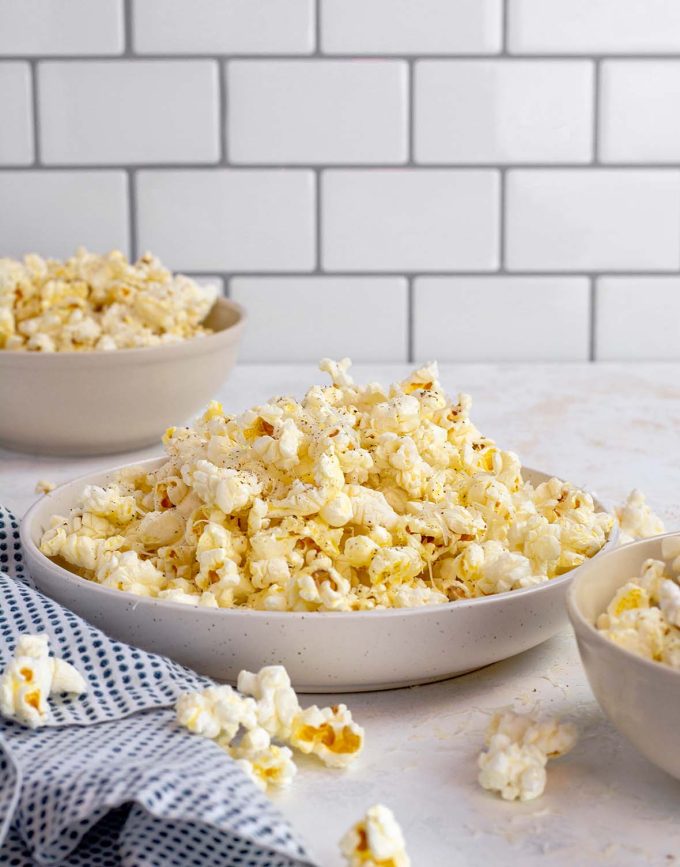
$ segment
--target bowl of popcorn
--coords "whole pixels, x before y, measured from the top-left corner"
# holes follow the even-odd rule
[[[238,305],[218,295],[217,288],[169,271],[149,253],[132,264],[117,250],[101,257],[81,249],[65,262],[29,255],[22,261],[0,258],[0,445],[31,452],[80,455],[130,450],[155,443],[171,421],[183,421],[207,404],[233,367],[244,324],[244,313]]]
[[[568,610],[575,632],[582,661],[592,690],[605,713],[617,728],[652,762],[680,780],[680,753],[678,749],[678,723],[680,712],[680,534],[667,534],[625,545],[585,565],[568,592]]]
[[[436,680],[475,669],[520,652],[554,635],[566,622],[564,599],[567,585],[583,563],[614,542],[613,518],[587,493],[547,474],[523,468],[515,454],[501,449],[471,423],[469,396],[448,397],[438,381],[436,365],[428,365],[389,387],[355,384],[348,372],[349,361],[325,361],[320,364],[332,383],[312,386],[301,401],[285,395],[232,416],[214,401],[192,427],[170,427],[163,438],[167,456],[68,482],[36,503],[23,520],[22,535],[29,569],[39,588],[118,638],[170,656],[216,679],[234,682],[240,670],[284,663],[297,689],[323,692],[386,688]]]

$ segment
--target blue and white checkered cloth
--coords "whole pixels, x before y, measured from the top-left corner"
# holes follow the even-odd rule
[[[88,693],[81,697],[49,699],[52,712],[49,725],[34,731],[0,717],[0,864],[15,867],[66,865],[73,867],[310,867],[312,863],[287,823],[224,750],[208,739],[191,735],[176,725],[172,708],[179,693],[210,685],[210,681],[167,659],[111,640],[96,628],[34,589],[23,564],[17,520],[0,506],[0,667],[8,664],[21,633],[48,633],[53,653],[75,665],[88,681]]]

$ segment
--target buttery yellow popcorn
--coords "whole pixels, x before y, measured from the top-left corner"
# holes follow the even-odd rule
[[[480,770],[478,780],[483,788],[498,792],[504,800],[531,800],[540,796],[544,791],[547,778],[546,765],[548,760],[563,755],[572,749],[577,739],[577,732],[574,726],[553,720],[539,721],[529,716],[504,712],[493,715],[487,730],[485,740],[486,750],[481,753],[478,760]]]
[[[639,576],[631,579],[618,589],[602,614],[598,617],[596,625],[605,637],[622,647],[647,659],[668,665],[680,671],[680,559],[680,537],[670,537],[662,540],[662,555],[666,560],[650,559],[644,562]]]
[[[0,676],[0,713],[10,719],[14,719],[31,728],[36,728],[47,723],[50,715],[48,701],[49,696],[60,693],[83,694],[87,687],[82,675],[71,665],[63,660],[49,656],[49,640],[47,634],[21,635],[16,646],[15,655]]]
[[[619,544],[626,544],[638,539],[647,538],[665,533],[665,528],[663,522],[651,509],[647,503],[645,495],[635,488],[629,495],[623,506],[616,509],[616,514],[620,527]]]
[[[265,667],[256,673],[241,671],[238,678],[238,692],[229,686],[213,686],[200,691],[182,694],[176,702],[176,721],[193,733],[213,739],[231,755],[246,774],[261,788],[289,786],[297,770],[289,746],[307,754],[314,754],[329,767],[345,768],[358,757],[363,747],[364,731],[353,719],[351,713],[345,705],[322,708],[314,706],[302,710],[284,666],[274,665]]]
[[[438,381],[436,364],[426,365],[392,386],[354,384],[349,372],[350,362],[323,360],[320,365],[332,377],[331,385],[311,387],[302,400],[278,396],[239,415],[229,415],[214,401],[193,427],[169,428],[163,438],[168,459],[150,474],[128,467],[108,487],[88,486],[69,516],[55,516],[41,541],[41,551],[83,577],[128,592],[189,604],[252,608],[269,611],[352,611],[436,604],[535,586],[578,566],[605,544],[614,519],[595,509],[591,496],[556,478],[535,486],[523,479],[519,459],[480,433],[470,420],[470,397],[448,398]]]
[[[403,834],[391,810],[385,806],[378,804],[369,808],[364,817],[347,832],[340,842],[340,848],[348,867],[410,867],[411,862],[406,852]]]
[[[56,484],[48,480],[39,479],[35,486],[34,492],[37,494],[47,494],[52,492],[56,488]]]
[[[201,286],[184,275],[174,275],[148,252],[133,264],[119,250],[100,256],[80,248],[73,257],[63,262],[55,259],[44,259],[34,254],[26,256],[22,262],[8,258],[0,258],[0,349],[45,352],[129,349],[172,343],[210,333],[201,323],[209,312],[218,294],[215,286]]]

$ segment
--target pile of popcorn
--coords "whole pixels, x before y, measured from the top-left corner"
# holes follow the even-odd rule
[[[483,788],[498,792],[503,799],[528,801],[538,797],[543,793],[546,783],[546,765],[548,760],[564,755],[572,749],[577,740],[577,731],[573,725],[552,719],[541,722],[530,716],[504,712],[493,715],[487,730],[485,742],[487,749],[480,754],[478,764],[480,769],[478,780]]]
[[[200,285],[184,275],[174,275],[148,252],[133,264],[119,250],[100,256],[81,248],[69,260],[44,259],[34,254],[26,256],[23,262],[8,258],[0,258],[0,349],[44,352],[129,349],[174,343],[210,332],[201,325],[217,298],[217,287]]]
[[[305,754],[316,755],[327,767],[344,768],[357,758],[363,748],[364,730],[353,721],[351,712],[342,704],[320,709],[316,704],[302,710],[285,668],[279,665],[263,667],[257,674],[242,670],[238,678],[238,692],[228,685],[212,686],[198,692],[184,693],[177,701],[177,721],[191,732],[213,739],[228,752],[251,779],[263,790],[288,786],[297,772],[290,746]]]
[[[606,612],[599,616],[596,625],[606,637],[620,646],[650,660],[660,662],[680,671],[680,537],[668,537],[661,540],[663,560],[649,559],[643,563],[640,575],[631,579],[619,589],[607,607]]]
[[[80,695],[86,693],[87,687],[81,674],[69,663],[49,655],[49,637],[45,634],[26,634],[19,637],[14,656],[0,676],[0,713],[7,718],[15,720],[31,728],[39,728],[50,721],[49,697],[61,693]]]
[[[449,400],[438,381],[436,364],[427,365],[392,387],[355,384],[348,373],[349,359],[337,363],[326,359],[319,365],[332,378],[332,385],[312,387],[301,401],[281,396],[238,415],[229,415],[214,401],[193,427],[170,428],[163,439],[169,458],[150,474],[131,466],[107,487],[88,486],[68,516],[55,516],[41,540],[40,551],[82,576],[110,588],[176,602],[226,608],[240,606],[273,611],[359,610],[415,606],[478,597],[537,585],[577,567],[604,546],[614,519],[595,509],[591,495],[555,478],[535,486],[523,478],[519,459],[480,433],[470,419],[470,397]]]

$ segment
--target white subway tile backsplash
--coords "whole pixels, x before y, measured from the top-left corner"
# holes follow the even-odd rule
[[[365,271],[434,270],[458,269],[469,270],[492,270],[498,265],[498,227],[499,187],[497,171],[466,171],[418,169],[332,170],[324,172],[322,191],[323,266],[329,270]]]
[[[492,60],[425,61],[416,64],[415,118],[416,158],[419,162],[462,162],[467,163],[588,161],[592,155],[593,65],[587,61]]]
[[[437,53],[494,53],[500,51],[502,38],[502,0],[320,0],[322,36],[322,51],[329,53],[381,54],[418,53],[422,54]]]
[[[511,270],[579,271],[584,270],[654,270],[677,269],[680,265],[680,172],[667,170],[589,169],[548,169],[544,170],[512,170],[508,173],[506,199],[507,264]]]
[[[612,162],[647,162],[680,163],[680,61],[634,61],[605,61],[602,71],[601,123],[601,159]]]
[[[310,170],[198,170],[140,171],[137,178],[138,220],[140,249],[151,249],[173,267],[191,270],[269,271],[274,270],[311,270],[315,263],[315,234],[314,221],[315,199],[314,176]]]
[[[0,66],[0,115],[3,119],[0,125],[0,163],[21,165],[30,163],[33,158],[33,145],[31,95],[31,71],[29,65],[23,62],[2,62]]]
[[[229,128],[228,151],[232,162],[317,163],[368,163],[372,162],[395,163],[406,161],[408,154],[408,67],[403,61],[343,60],[256,61],[234,61],[228,64]]]
[[[596,356],[598,360],[612,361],[623,360],[680,360],[680,277],[604,277],[597,281],[596,320]]]
[[[416,360],[422,361],[435,358],[444,361],[583,361],[589,358],[589,330],[590,288],[588,279],[579,277],[422,277],[415,280],[414,313],[414,347]]]
[[[143,53],[202,53],[297,54],[310,53],[314,48],[315,19],[314,0],[189,0],[133,0],[133,21],[136,51]]]
[[[509,0],[509,49],[517,53],[567,53],[574,54],[671,52],[680,50],[680,4],[675,0]]]
[[[46,163],[73,164],[215,162],[219,159],[220,139],[218,64],[209,60],[171,61],[152,60],[90,61],[48,61],[39,65],[41,153]]]
[[[2,246],[1,255],[20,256],[34,251],[46,256],[63,257],[71,255],[79,245],[94,251],[103,252],[116,248],[129,253],[127,187],[125,174],[120,171],[6,171],[0,171],[0,202],[6,203],[0,210],[0,237]]]
[[[52,0],[0,0],[0,55],[15,56],[19,55],[120,54],[124,47],[123,0],[69,0],[65,3]]]
[[[230,280],[231,297],[247,308],[249,319],[240,355],[243,361],[316,361],[327,356],[340,358],[348,355],[355,361],[405,361],[407,357],[407,281],[402,278],[364,277],[311,277],[259,278],[237,277]]]

